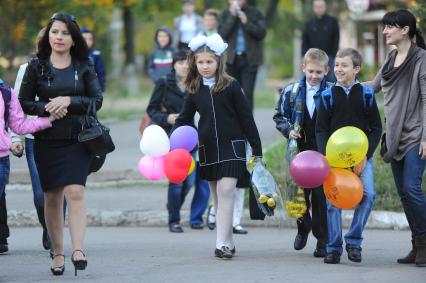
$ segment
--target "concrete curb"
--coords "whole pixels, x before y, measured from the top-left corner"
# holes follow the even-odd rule
[[[87,214],[87,222],[88,226],[105,227],[124,227],[128,226],[137,227],[163,227],[167,226],[167,221],[168,215],[166,210],[123,210],[125,211],[114,210],[110,211],[106,210],[88,209]],[[370,216],[367,226],[368,229],[386,229],[405,230],[409,227],[406,219],[404,213],[391,212],[387,211],[373,211]],[[283,215],[266,218],[265,221],[254,221],[249,219],[249,212],[246,208],[242,220],[242,225],[249,227],[296,227],[296,220],[282,216]],[[8,210],[8,222],[10,227],[28,227],[39,226],[37,215],[35,210]],[[353,211],[342,211],[343,224],[345,228],[349,227],[353,217]],[[181,210],[182,219],[189,219],[189,210]],[[184,220],[182,224],[187,226],[188,222]]]

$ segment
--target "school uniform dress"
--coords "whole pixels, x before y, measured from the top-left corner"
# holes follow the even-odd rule
[[[213,93],[212,88],[208,86],[209,82],[204,81],[204,83],[197,94],[187,96],[185,100],[183,109],[176,121],[175,128],[192,123],[195,112],[199,112],[200,116],[198,127],[199,143],[198,147],[199,151],[199,159],[201,170],[201,177],[206,180],[211,181],[217,181],[224,177],[232,177],[238,179],[237,187],[249,186],[249,174],[246,168],[246,140],[251,144],[253,156],[262,157],[262,149],[260,137],[252,114],[240,85],[237,81],[233,80],[225,89],[218,93]]]
[[[29,115],[46,116],[50,114],[44,109],[50,98],[61,96],[71,96],[71,101],[67,114],[64,118],[53,121],[51,128],[35,133],[34,150],[35,159],[39,173],[41,186],[44,192],[68,185],[76,184],[85,186],[88,173],[93,157],[77,139],[78,135],[81,131],[83,121],[90,103],[94,100],[97,110],[102,106],[102,92],[93,65],[89,59],[84,61],[73,60],[72,64],[68,67],[63,69],[55,69],[48,60],[34,59],[29,62],[20,90],[19,97],[24,112]]]

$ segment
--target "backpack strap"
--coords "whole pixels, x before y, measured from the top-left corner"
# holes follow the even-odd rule
[[[330,88],[335,85],[335,83],[329,82],[327,80],[326,85],[326,87],[325,85],[326,89]]]
[[[332,111],[333,97],[332,93],[332,89],[331,87],[326,89],[321,93],[321,99],[325,109],[330,112]]]
[[[8,127],[9,115],[11,100],[11,90],[10,86],[9,86],[0,79],[0,89],[4,103],[4,114],[5,128],[7,131]]]
[[[374,96],[374,90],[370,87],[362,85],[363,91],[363,107],[366,114],[369,114],[373,106]]]
[[[297,82],[292,85],[292,88],[290,96],[290,108],[293,109],[294,109],[295,100],[298,94],[299,90],[299,82]]]

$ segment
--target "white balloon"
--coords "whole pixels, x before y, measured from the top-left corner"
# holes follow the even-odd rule
[[[140,142],[140,149],[144,155],[155,157],[164,155],[168,153],[170,149],[170,142],[167,134],[160,126],[156,125],[150,125],[144,130],[143,135]]]

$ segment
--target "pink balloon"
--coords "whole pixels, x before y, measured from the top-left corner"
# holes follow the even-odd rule
[[[150,180],[157,180],[161,179],[165,177],[164,162],[164,158],[163,156],[155,157],[149,156],[145,156],[140,159],[140,160],[138,164],[138,169],[141,175],[145,177]]]
[[[315,151],[310,150],[301,152],[295,156],[290,165],[290,174],[295,183],[304,188],[315,188],[320,186],[324,182],[328,175],[330,167],[326,159],[323,155]]]

